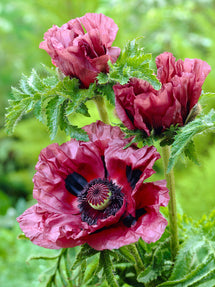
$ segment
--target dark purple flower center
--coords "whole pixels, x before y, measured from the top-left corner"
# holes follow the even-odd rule
[[[108,206],[110,202],[111,192],[108,188],[108,186],[103,183],[96,183],[90,187],[87,192],[87,200],[88,202],[91,207],[97,210],[103,210]]]
[[[88,183],[78,196],[79,205],[78,206],[80,210],[81,214],[82,221],[86,222],[90,225],[96,224],[99,219],[104,219],[116,214],[118,210],[122,207],[123,203],[123,195],[120,188],[115,184],[107,179],[102,179],[98,178],[100,179],[95,179]]]

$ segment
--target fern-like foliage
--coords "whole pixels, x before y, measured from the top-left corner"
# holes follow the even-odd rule
[[[58,128],[64,131],[71,137],[85,141],[89,139],[85,131],[71,124],[69,119],[77,113],[81,113],[85,116],[90,116],[86,107],[85,102],[89,99],[94,96],[94,84],[88,89],[79,89],[79,82],[76,78],[71,79],[67,76],[60,81],[57,74],[52,69],[46,70],[46,74],[45,77],[41,77],[34,69],[29,77],[23,75],[20,81],[19,88],[12,88],[12,98],[9,102],[9,106],[7,110],[6,119],[6,129],[9,134],[13,132],[16,125],[22,117],[32,111],[37,119],[47,125],[51,139],[55,138]]]
[[[161,287],[165,287],[170,286],[179,287],[184,286],[182,287],[206,286],[210,287],[214,286],[215,282],[215,215],[215,211],[213,211],[209,217],[204,216],[200,221],[194,222],[186,218],[185,219],[188,223],[184,230],[185,239],[183,243],[180,247],[172,273],[168,281],[157,286]]]
[[[198,161],[196,157],[193,140],[194,136],[195,136],[209,130],[212,131],[215,129],[215,111],[212,109],[208,114],[200,116],[200,117],[195,119],[194,121],[190,122],[182,128],[178,129],[177,133],[174,138],[174,141],[172,145],[171,154],[169,161],[168,168],[168,172],[173,168],[179,157],[184,152],[186,156],[187,156],[196,163],[198,163]]]
[[[160,89],[160,83],[154,74],[152,68],[151,70],[149,64],[151,60],[151,54],[145,54],[143,49],[140,44],[141,38],[137,38],[127,43],[126,47],[122,51],[115,64],[109,62],[110,70],[108,74],[100,73],[97,78],[98,78],[98,83],[104,85],[108,83],[115,83],[126,84],[129,80],[129,79],[134,77],[145,80],[152,84],[156,89]]]

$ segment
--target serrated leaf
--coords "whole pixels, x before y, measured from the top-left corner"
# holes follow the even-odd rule
[[[175,139],[173,144],[172,147],[167,172],[169,172],[173,168],[177,161],[179,157],[186,148],[189,143],[193,140],[194,136],[203,132],[207,130],[213,130],[215,127],[215,111],[212,109],[207,115],[203,115],[199,118],[198,118],[181,128],[180,129],[174,139]]]
[[[205,282],[211,282],[212,276],[215,271],[215,212],[212,212],[209,217],[204,216],[200,221],[195,222],[184,216],[183,221],[183,233],[184,237],[183,242],[180,247],[174,266],[173,271],[169,279],[165,282],[159,285],[159,287],[174,286],[178,287],[199,286]]]
[[[109,252],[108,250],[104,250],[100,252],[100,264],[102,265],[104,274],[108,284],[108,286],[113,287],[120,287],[115,279],[113,272],[114,270],[110,257]]]
[[[96,90],[98,94],[103,95],[101,96],[106,97],[109,102],[113,105],[115,105],[115,95],[113,89],[113,83],[109,83],[102,85],[98,85]]]
[[[211,254],[210,254],[203,263],[199,264],[196,269],[187,274],[187,276],[179,280],[169,281],[158,285],[158,287],[166,287],[170,286],[179,287],[188,287],[198,283],[203,279],[207,278],[207,277],[212,271],[214,274],[215,270],[214,256]]]
[[[74,138],[79,141],[89,141],[89,138],[87,134],[83,129],[76,126],[70,125],[68,127],[67,125],[66,131],[65,129],[66,134],[72,138]]]
[[[103,84],[101,85],[108,83],[109,79],[108,74],[103,73],[99,73],[97,77],[98,83],[99,84]]]
[[[83,244],[85,245],[82,245],[80,252],[77,254],[76,259],[72,267],[73,270],[77,268],[83,261],[94,255],[98,253],[99,251],[96,250],[91,247],[87,244]]]
[[[83,103],[82,102],[76,110],[76,112],[81,114],[85,116],[86,117],[90,117],[90,116],[87,106]]]
[[[43,91],[46,87],[43,82],[40,78],[36,71],[33,69],[30,76],[28,80],[29,85],[34,89],[32,90],[39,92],[43,92]]]
[[[151,281],[156,280],[159,275],[156,270],[154,270],[152,266],[147,267],[144,271],[143,271],[139,274],[137,278],[138,282],[145,283],[145,284],[150,282]]]
[[[14,87],[11,88],[12,94],[12,99],[17,100],[22,100],[24,98],[29,97],[29,95],[24,93],[20,90]]]
[[[32,88],[32,87],[29,83],[28,78],[27,76],[23,74],[19,83],[20,87],[20,88],[25,94],[29,95],[33,95],[35,92],[34,88]]]
[[[153,70],[149,66],[151,59],[151,54],[144,54],[144,50],[139,42],[143,38],[137,38],[127,43],[126,47],[122,51],[115,64],[109,63],[110,69],[108,77],[108,82],[113,81],[118,82],[122,85],[128,83],[129,79],[134,77],[145,80],[152,84],[155,89],[160,89],[161,85],[160,83],[154,74]],[[107,83],[107,82],[103,75],[100,75],[101,83]]]
[[[90,116],[85,102],[94,96],[96,84],[91,84],[88,89],[79,89],[79,80],[75,78],[65,77],[60,81],[56,73],[51,69],[45,71],[46,78],[41,78],[35,70],[32,70],[30,77],[23,75],[20,81],[20,89],[12,88],[12,94],[13,100],[8,101],[10,105],[6,117],[6,128],[8,133],[12,133],[19,120],[26,114],[33,110],[34,116],[40,121],[48,126],[51,139],[55,138],[59,125],[61,130],[65,131],[67,135],[77,139],[87,141],[88,137],[84,130],[70,124],[68,117],[76,113],[80,113],[88,117]]]
[[[8,134],[12,134],[14,130],[14,129],[18,122],[22,117],[24,113],[23,107],[21,105],[17,105],[12,108],[7,110],[9,111],[6,115],[6,129]]]
[[[196,164],[199,165],[199,163],[196,152],[195,146],[193,141],[191,140],[186,146],[184,149],[184,153],[186,157],[187,157],[191,160]]]
[[[62,105],[65,100],[65,98],[63,97],[55,96],[55,97],[50,99],[46,107],[47,123],[48,128],[50,133],[50,138],[53,140],[55,138],[58,128],[59,119],[60,113],[60,105]]]

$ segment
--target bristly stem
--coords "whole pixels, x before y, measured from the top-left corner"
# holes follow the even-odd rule
[[[94,100],[96,104],[101,120],[102,121],[107,124],[111,124],[110,123],[107,110],[105,105],[104,98],[101,96],[97,95],[98,96],[94,97]]]
[[[166,145],[162,147],[162,156],[166,181],[167,181],[167,187],[169,190],[170,200],[168,205],[169,217],[169,222],[171,237],[171,248],[172,256],[173,260],[174,260],[177,254],[177,252],[179,248],[178,229],[177,220],[177,214],[176,201],[175,186],[174,173],[173,169],[168,173],[167,174],[167,170],[170,154],[170,147]]]
[[[127,247],[130,252],[134,257],[136,262],[136,270],[139,271],[143,271],[145,269],[141,258],[139,254],[138,250],[135,244],[131,244],[127,246]]]

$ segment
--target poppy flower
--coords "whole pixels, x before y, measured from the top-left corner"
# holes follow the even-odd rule
[[[108,61],[111,60],[113,64],[117,59],[120,53],[120,48],[111,46],[116,36],[118,29],[118,27],[112,19],[102,14],[88,13],[82,17],[70,20],[69,22],[60,27],[53,25],[44,35],[44,41],[40,43],[40,48],[46,50],[49,55],[51,56],[53,64],[59,68],[66,76],[75,77],[81,80],[82,87],[88,88],[90,83],[94,83],[99,72],[108,72]]]
[[[192,112],[192,110],[196,105],[201,94],[203,84],[210,70],[210,66],[204,61],[197,59],[188,59],[175,61],[175,59],[171,53],[166,52],[156,57],[157,72],[157,76],[162,85],[160,90],[156,90],[147,82],[133,77],[128,84],[122,85],[118,84],[113,87],[116,100],[116,112],[121,120],[128,129],[141,129],[149,136],[153,128],[157,135],[173,125],[183,126]]]
[[[160,238],[168,222],[159,212],[159,208],[168,204],[169,196],[165,180],[154,182],[143,182],[154,173],[152,167],[154,162],[161,157],[154,146],[139,148],[135,145],[123,149],[130,139],[124,139],[124,135],[118,127],[113,127],[98,121],[97,122],[84,127],[90,138],[90,142],[82,142],[74,139],[59,146],[55,143],[50,145],[41,151],[36,167],[37,171],[33,179],[34,183],[33,197],[39,202],[28,209],[21,215],[17,219],[23,232],[36,245],[55,249],[72,247],[87,243],[96,250],[113,249],[135,242],[141,237],[146,243],[155,242]]]

